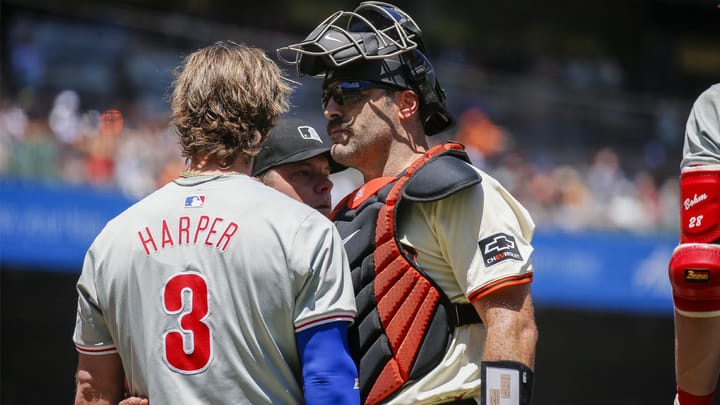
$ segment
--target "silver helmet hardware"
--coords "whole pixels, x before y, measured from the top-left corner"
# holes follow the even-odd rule
[[[437,79],[435,71],[427,56],[427,51],[422,39],[421,29],[409,15],[392,4],[376,1],[364,1],[354,11],[337,11],[323,21],[301,42],[277,49],[278,57],[282,62],[296,67],[298,76],[324,77],[323,89],[333,82],[362,80],[380,82],[402,89],[414,90],[420,98],[421,119],[427,135],[434,135],[451,127],[455,121],[445,107],[446,96]]]
[[[337,11],[317,26],[303,41],[278,49],[278,56],[283,63],[297,66],[299,76],[307,75],[316,76],[322,74],[325,70],[317,71],[304,69],[303,56],[316,57],[324,57],[331,67],[338,68],[359,60],[379,60],[396,56],[420,47],[424,51],[420,36],[421,32],[414,20],[402,11],[387,3],[370,1],[361,3],[354,11]]]

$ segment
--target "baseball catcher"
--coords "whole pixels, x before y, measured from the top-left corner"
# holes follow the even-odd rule
[[[322,82],[321,103],[333,144],[331,154],[338,163],[361,171],[365,183],[339,203],[331,216],[340,232],[350,262],[358,312],[349,336],[351,350],[359,369],[360,394],[364,404],[530,404],[533,379],[533,365],[537,335],[529,286],[533,275],[531,239],[535,226],[527,211],[494,178],[471,165],[462,145],[449,143],[430,148],[425,138],[448,130],[456,122],[446,107],[446,96],[428,56],[420,27],[406,12],[391,4],[367,0],[352,11],[339,11],[326,18],[303,41],[277,50],[281,60],[296,66],[298,74],[318,77]]]

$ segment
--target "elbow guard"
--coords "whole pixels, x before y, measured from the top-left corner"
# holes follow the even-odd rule
[[[673,293],[673,300],[677,311],[685,316],[698,317],[709,317],[720,316],[720,246],[713,244],[692,243],[688,244],[682,244],[675,248],[669,263],[669,275]]]
[[[720,237],[720,165],[708,165],[683,168],[680,178],[681,206],[681,225],[680,244],[674,251],[668,267],[673,293],[674,304],[679,313],[687,316],[700,317],[720,316],[720,245],[714,244]]]

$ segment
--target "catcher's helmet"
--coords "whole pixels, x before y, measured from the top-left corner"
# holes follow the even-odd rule
[[[353,11],[338,11],[321,23],[301,42],[278,49],[278,56],[282,62],[296,65],[298,75],[324,76],[326,84],[332,81],[358,79],[381,81],[400,88],[411,89],[418,93],[421,103],[420,112],[426,134],[433,135],[448,129],[455,123],[445,106],[446,96],[438,81],[422,40],[420,28],[411,17],[394,5],[376,1],[364,1]]]

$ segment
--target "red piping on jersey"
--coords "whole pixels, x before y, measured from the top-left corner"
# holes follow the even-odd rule
[[[94,355],[98,355],[109,354],[117,352],[117,348],[115,346],[102,348],[100,349],[94,349],[85,347],[77,346],[76,344],[76,350],[81,353],[85,354]]]
[[[528,273],[506,277],[492,282],[470,293],[468,297],[471,303],[473,303],[484,297],[485,297],[498,290],[509,286],[520,285],[530,283],[533,277],[533,272],[528,272]]]
[[[325,317],[306,322],[302,324],[294,326],[296,331],[307,328],[311,325],[317,324],[321,324],[329,320],[346,321],[351,323],[354,322],[354,316],[346,314],[334,314]]]

